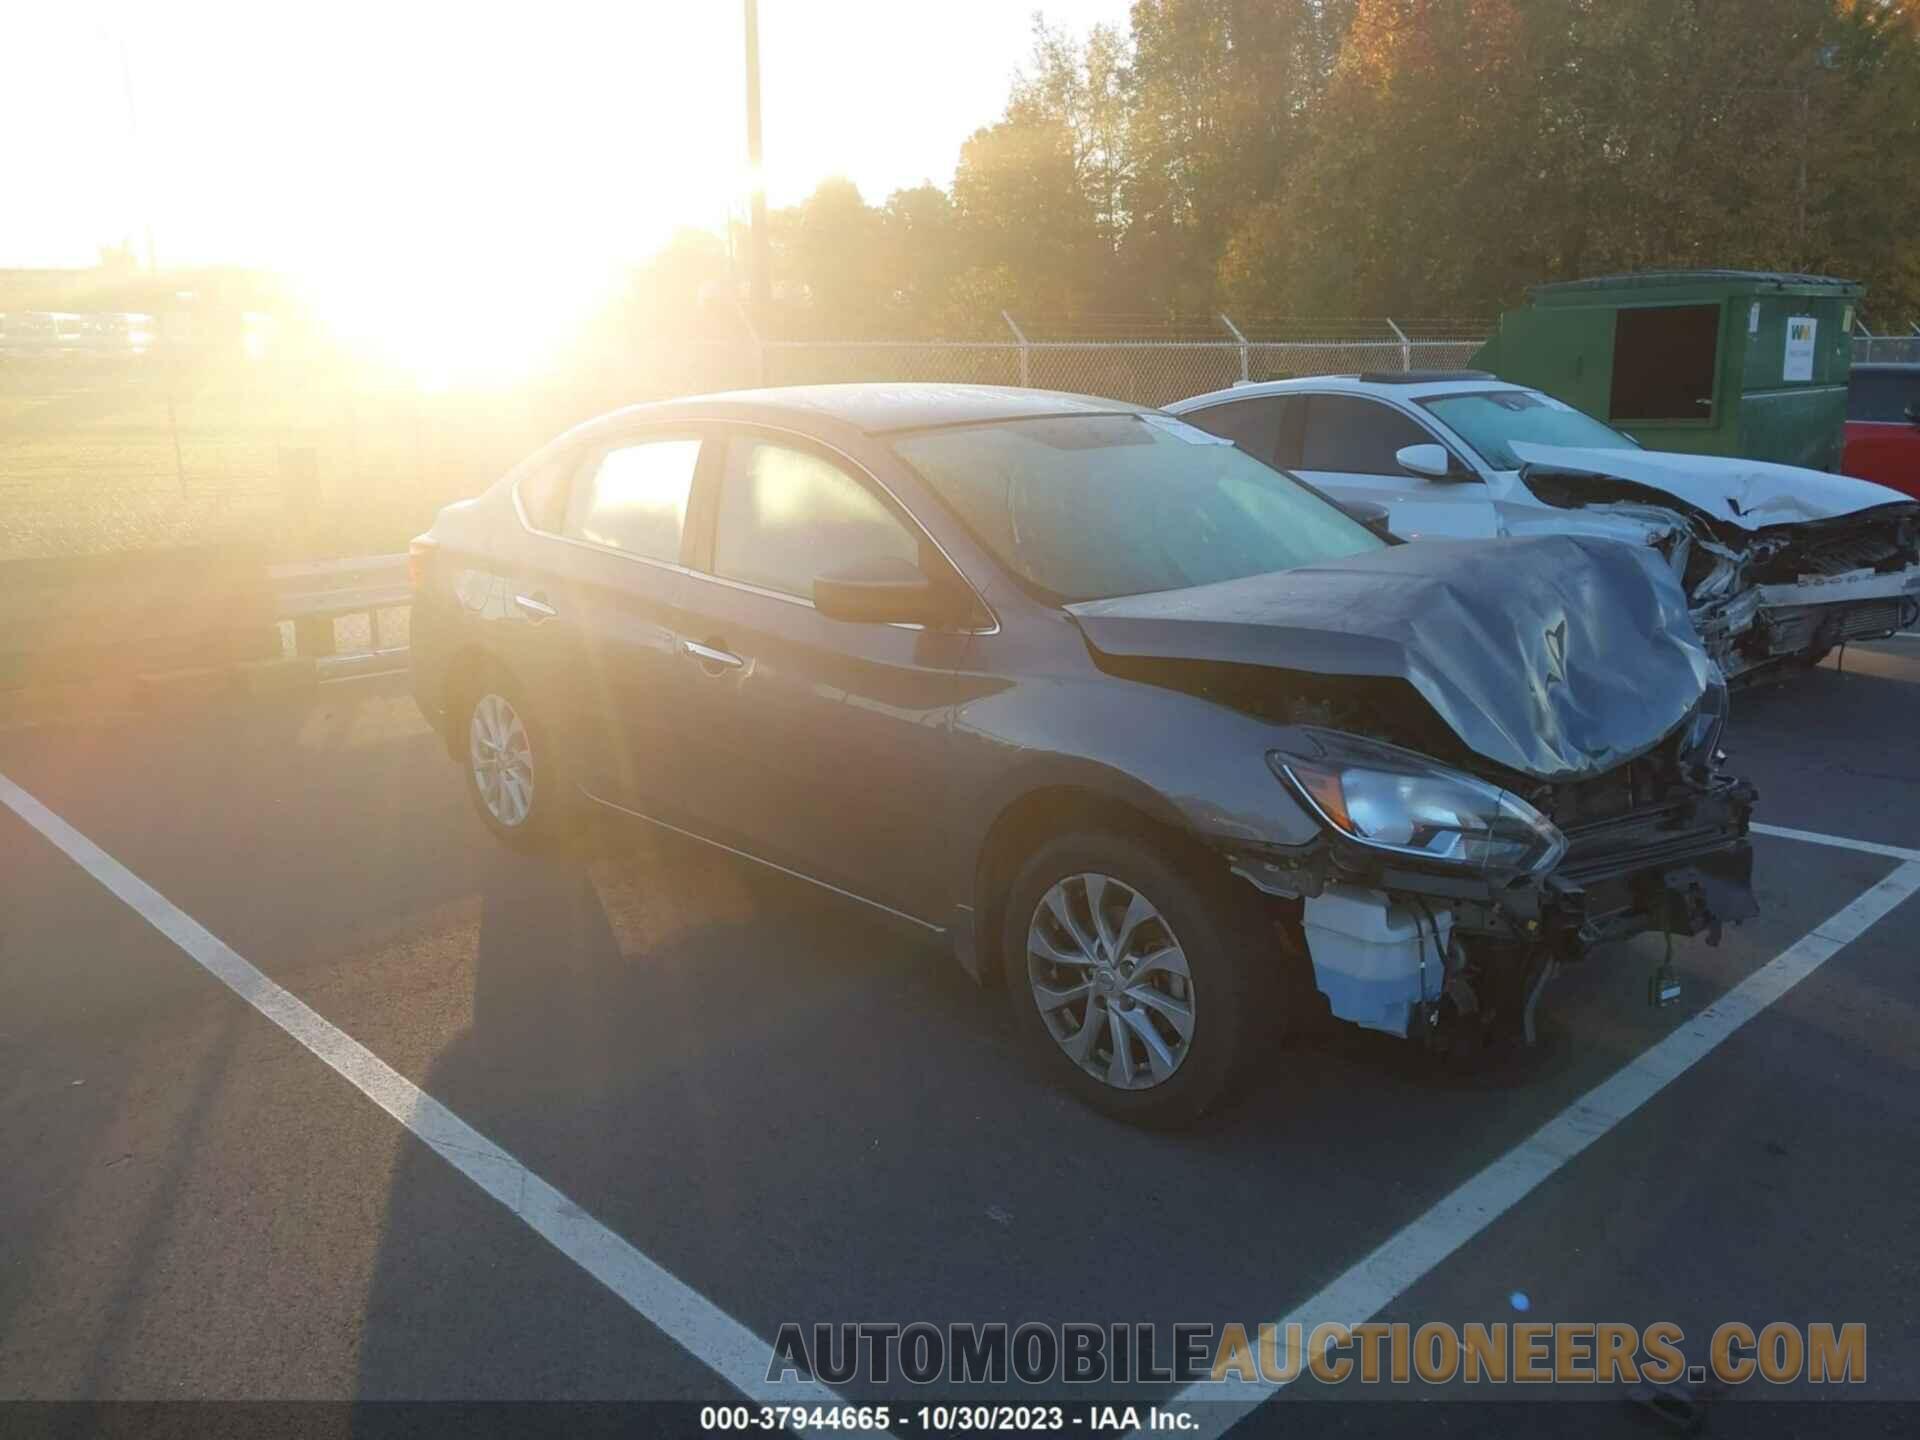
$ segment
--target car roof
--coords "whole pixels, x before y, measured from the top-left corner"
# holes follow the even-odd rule
[[[1414,400],[1454,394],[1529,389],[1491,376],[1469,376],[1454,372],[1430,372],[1435,378],[1409,379],[1399,376],[1389,382],[1356,374],[1311,376],[1274,381],[1240,383],[1225,389],[1197,395],[1167,406],[1173,413],[1235,400],[1305,391],[1349,393]],[[1449,373],[1455,378],[1436,378]]]
[[[1871,373],[1920,374],[1920,362],[1896,362],[1875,361],[1871,362],[1856,362],[1850,366],[1850,374]]]
[[[860,383],[782,387],[714,393],[618,411],[619,418],[713,418],[749,421],[834,421],[871,435],[955,425],[1067,415],[1144,413],[1149,408],[1087,395],[1013,387],[939,383]]]

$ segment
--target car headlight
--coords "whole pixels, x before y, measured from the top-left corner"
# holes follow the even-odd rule
[[[1730,708],[1728,690],[1724,677],[1718,666],[1714,664],[1705,692],[1688,725],[1681,752],[1682,758],[1711,766],[1727,725]]]
[[[1520,797],[1410,751],[1334,732],[1297,730],[1289,749],[1269,751],[1269,764],[1330,828],[1359,844],[1441,865],[1476,871],[1539,873],[1552,868],[1566,851],[1567,839],[1548,819]]]

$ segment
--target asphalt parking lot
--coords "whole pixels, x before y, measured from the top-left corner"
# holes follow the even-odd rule
[[[1682,1005],[1656,1012],[1643,999],[1658,939],[1613,948],[1550,990],[1541,1047],[1491,1076],[1446,1079],[1388,1042],[1336,1039],[1276,1056],[1248,1100],[1200,1134],[1139,1133],[1088,1113],[1021,1067],[998,993],[982,992],[927,945],[807,887],[673,838],[637,834],[594,861],[531,860],[493,845],[398,677],[363,679],[244,709],[103,715],[0,729],[0,1217],[0,1399],[734,1399],[783,1322],[1266,1322],[1326,1299],[1395,1320],[1598,1319],[1681,1324],[1691,1360],[1721,1320],[1864,1322],[1870,1368],[1851,1399],[1920,1401],[1914,1197],[1920,1190],[1920,981],[1915,971],[1920,865],[1920,640],[1900,637],[1736,701],[1731,768],[1756,780],[1765,825],[1826,837],[1757,840],[1761,914],[1715,948],[1681,943]],[[899,1377],[842,1391],[850,1400],[927,1403]],[[216,975],[226,953],[272,981],[246,999]],[[1782,959],[1799,984],[1730,992]],[[1214,1408],[1214,1430],[1243,1416],[1257,1393]],[[1614,1112],[1581,1101],[1614,1075]],[[1135,1405],[1174,1398],[1166,1385],[1131,1387]],[[1620,1416],[1588,1405],[1598,1434]]]

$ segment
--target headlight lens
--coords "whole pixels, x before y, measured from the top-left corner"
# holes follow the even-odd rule
[[[1710,764],[1726,729],[1730,706],[1727,686],[1719,667],[1714,665],[1706,691],[1689,724],[1682,751],[1683,758]]]
[[[1559,830],[1530,804],[1500,788],[1409,751],[1332,732],[1297,731],[1297,745],[1268,753],[1270,766],[1303,797],[1324,822],[1355,842],[1433,863],[1475,871],[1537,873],[1550,869],[1565,853],[1567,842]]]

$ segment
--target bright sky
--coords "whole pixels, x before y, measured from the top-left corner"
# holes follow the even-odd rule
[[[141,239],[149,219],[160,264],[241,263],[297,275],[346,328],[380,328],[398,308],[440,316],[439,333],[457,333],[449,317],[485,295],[490,335],[526,332],[501,320],[518,298],[553,315],[559,285],[586,299],[621,265],[648,256],[682,224],[718,230],[746,208],[743,0],[332,0],[326,4],[263,0],[70,0],[60,5],[12,4],[1,32],[11,58],[0,94],[0,133],[10,137],[0,227],[0,266],[92,264],[100,244]],[[1013,70],[1028,57],[1035,0],[760,0],[764,133],[770,204],[794,203],[828,175],[847,174],[872,202],[903,185],[948,182],[963,138],[999,115]],[[1100,19],[1125,25],[1127,0],[1041,0],[1049,19],[1077,31]],[[138,131],[130,132],[121,58],[123,42]]]
[[[73,0],[65,4],[8,6],[6,84],[0,87],[0,132],[10,136],[0,265],[91,264],[99,244],[139,233],[143,207],[150,209],[160,261],[256,263],[299,270],[326,266],[344,252],[496,252],[631,258],[651,253],[680,223],[720,229],[730,206],[745,209],[742,0],[540,0],[536,4],[385,0],[290,4],[283,0],[176,0],[160,5]],[[949,181],[961,140],[999,114],[1012,70],[1027,58],[1033,9],[1078,31],[1096,19],[1125,24],[1125,0],[761,0],[764,120],[770,201],[790,204],[828,174],[848,174],[873,202],[900,185]],[[119,49],[124,39],[139,129],[130,141]]]

